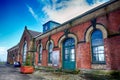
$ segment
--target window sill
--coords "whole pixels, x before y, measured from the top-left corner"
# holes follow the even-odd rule
[[[92,62],[92,64],[106,64],[106,62]]]
[[[38,62],[38,66],[41,66],[43,64],[39,63]]]
[[[105,70],[106,68],[106,64],[92,64],[91,67],[92,69]]]
[[[48,66],[52,66],[52,63],[48,63]]]

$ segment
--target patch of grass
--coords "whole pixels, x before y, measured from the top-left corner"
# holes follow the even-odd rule
[[[61,71],[69,74],[79,74],[80,72],[81,71],[77,69],[75,70],[63,70]]]
[[[37,70],[49,72],[54,72],[55,70],[55,68],[51,67],[47,67],[41,66],[35,69]]]
[[[84,76],[82,77],[92,80],[120,80],[120,72],[118,71],[112,71],[98,70],[94,70],[89,72],[83,73]]]
[[[110,74],[111,78],[115,79],[119,79],[120,80],[120,71],[114,71],[110,72]]]
[[[0,64],[5,64],[5,62],[0,62]]]
[[[48,72],[61,73],[59,74],[63,73],[74,74],[79,74],[80,72],[81,71],[77,69],[75,70],[63,70],[62,68],[58,68],[48,67],[39,66],[41,67],[36,68],[36,70],[44,71]]]

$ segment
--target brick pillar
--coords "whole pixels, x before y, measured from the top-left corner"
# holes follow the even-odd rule
[[[35,65],[38,65],[38,52],[35,52]]]
[[[115,36],[117,37],[113,37],[111,38],[105,39],[105,44],[104,42],[105,46],[105,50],[106,58],[107,69],[108,69],[112,70],[110,69],[115,70],[120,70],[120,36]]]
[[[84,69],[90,69],[91,67],[91,61],[90,48],[90,44],[88,43],[81,43],[79,44],[78,45],[77,54],[76,55],[77,63],[77,67]]]
[[[47,50],[43,50],[42,57],[42,66],[48,66],[48,51]]]

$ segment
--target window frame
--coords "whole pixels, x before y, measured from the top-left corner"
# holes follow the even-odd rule
[[[52,57],[53,47],[53,43],[51,42],[49,42],[48,49],[48,63],[50,63],[51,65],[52,61]]]
[[[26,62],[27,50],[27,42],[25,41],[23,46],[23,50],[22,61],[24,64]]]
[[[38,63],[41,63],[42,61],[42,53],[43,49],[42,51],[43,48],[41,44],[39,45],[38,54]]]
[[[104,44],[104,40],[102,31],[98,29],[97,29],[93,30],[93,32],[91,34],[90,40],[91,42],[91,47],[92,59],[92,63],[95,64],[105,64],[106,63],[105,59],[105,55]],[[93,46],[93,44],[92,39],[93,41],[92,36],[95,31],[97,31],[97,30],[101,32],[101,33],[103,44],[100,44],[96,46]],[[93,52],[93,48],[98,48],[99,47],[102,46],[103,48],[103,52],[104,53],[99,53],[100,50],[97,50],[97,52]],[[104,61],[100,61],[99,58],[101,54],[103,54],[104,58]],[[95,57],[99,59],[98,60],[94,60],[94,55],[99,55],[97,56]],[[99,39],[100,39],[100,38],[99,37]]]

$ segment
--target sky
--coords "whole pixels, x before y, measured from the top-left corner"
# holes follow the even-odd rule
[[[19,43],[20,40],[24,30],[24,29],[26,25],[28,29],[40,32],[42,32],[43,28],[43,26],[42,25],[48,21],[51,20],[55,21],[61,24],[83,13],[91,9],[108,1],[110,0],[0,0],[0,61],[6,61],[7,57],[7,50],[12,47]]]

